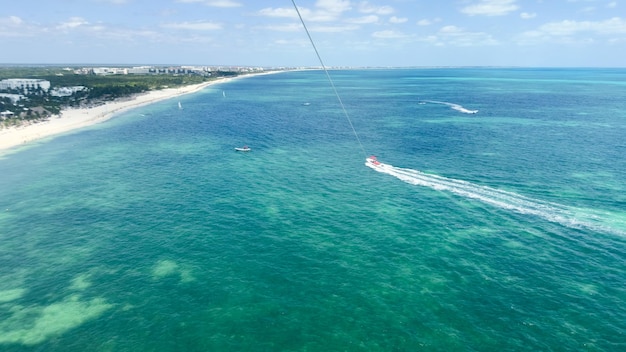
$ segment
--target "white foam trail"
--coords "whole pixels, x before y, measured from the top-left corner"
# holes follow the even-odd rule
[[[463,197],[474,199],[499,208],[536,216],[571,228],[579,229],[583,228],[596,231],[607,232],[626,236],[626,232],[596,223],[597,219],[591,216],[584,220],[577,218],[575,214],[581,216],[579,211],[563,205],[534,199],[518,194],[486,186],[477,185],[466,181],[448,178],[436,175],[424,173],[417,170],[398,168],[388,164],[381,163],[375,165],[367,161],[365,165],[379,172],[388,174],[410,184],[427,187],[441,191],[447,191]]]
[[[468,114],[474,114],[478,113],[478,110],[469,110],[458,104],[447,102],[436,101],[428,100],[424,100],[423,102],[446,105],[457,111]]]

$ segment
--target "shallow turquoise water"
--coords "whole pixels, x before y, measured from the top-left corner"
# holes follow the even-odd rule
[[[106,123],[37,144],[0,158],[0,350],[17,351],[176,351],[266,351],[565,350],[618,351],[626,348],[626,101],[626,71],[605,69],[432,69],[331,71],[333,79],[365,149],[393,168],[384,174],[364,166],[364,156],[322,71],[284,73],[235,80],[182,98],[183,111],[171,100],[128,112]],[[237,154],[232,148],[246,144],[254,151]],[[450,103],[479,113],[465,115]]]

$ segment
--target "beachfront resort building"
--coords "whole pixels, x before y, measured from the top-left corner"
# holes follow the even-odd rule
[[[11,111],[8,110],[0,112],[0,120],[4,120],[5,119],[14,117],[14,113]]]
[[[4,98],[9,99],[10,102],[14,105],[22,99],[24,98],[24,96],[19,94],[0,93],[0,98]]]
[[[45,80],[41,79],[24,79],[17,78],[13,79],[8,79],[0,80],[0,91],[6,91],[17,90],[27,94],[31,92],[35,91],[39,89],[46,93],[50,88],[50,81]]]
[[[67,87],[56,87],[49,91],[51,96],[61,97],[65,97],[70,96],[78,92],[83,91],[87,91],[88,89],[87,87],[83,86],[71,86]]]
[[[128,73],[128,68],[122,68],[112,67],[114,68],[106,67],[101,67],[97,68],[93,68],[91,69],[91,73],[98,75],[127,75]]]

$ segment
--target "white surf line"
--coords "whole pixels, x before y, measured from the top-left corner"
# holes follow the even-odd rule
[[[447,191],[463,197],[474,199],[499,208],[513,211],[523,214],[531,215],[572,228],[579,229],[583,228],[591,230],[611,233],[626,236],[625,232],[603,225],[594,223],[593,219],[585,220],[576,219],[574,209],[560,204],[533,199],[519,194],[490,187],[473,184],[469,182],[425,173],[417,170],[398,168],[391,165],[382,163],[378,167],[365,163],[371,168],[377,171],[388,174],[410,184],[427,187],[440,191]]]
[[[468,114],[474,114],[478,113],[479,110],[470,110],[458,104],[447,102],[428,100],[424,100],[421,102],[423,102],[446,105],[457,111]]]

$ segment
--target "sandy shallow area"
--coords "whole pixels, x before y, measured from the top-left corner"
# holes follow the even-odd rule
[[[190,93],[196,92],[210,85],[240,78],[263,74],[274,73],[279,71],[269,71],[264,73],[240,75],[234,78],[226,78],[183,87],[149,91],[149,92],[109,102],[95,107],[75,109],[62,109],[60,116],[53,116],[47,120],[22,126],[0,129],[0,153],[6,152],[15,147],[22,146],[31,142],[105,121],[122,112],[159,101]]]

